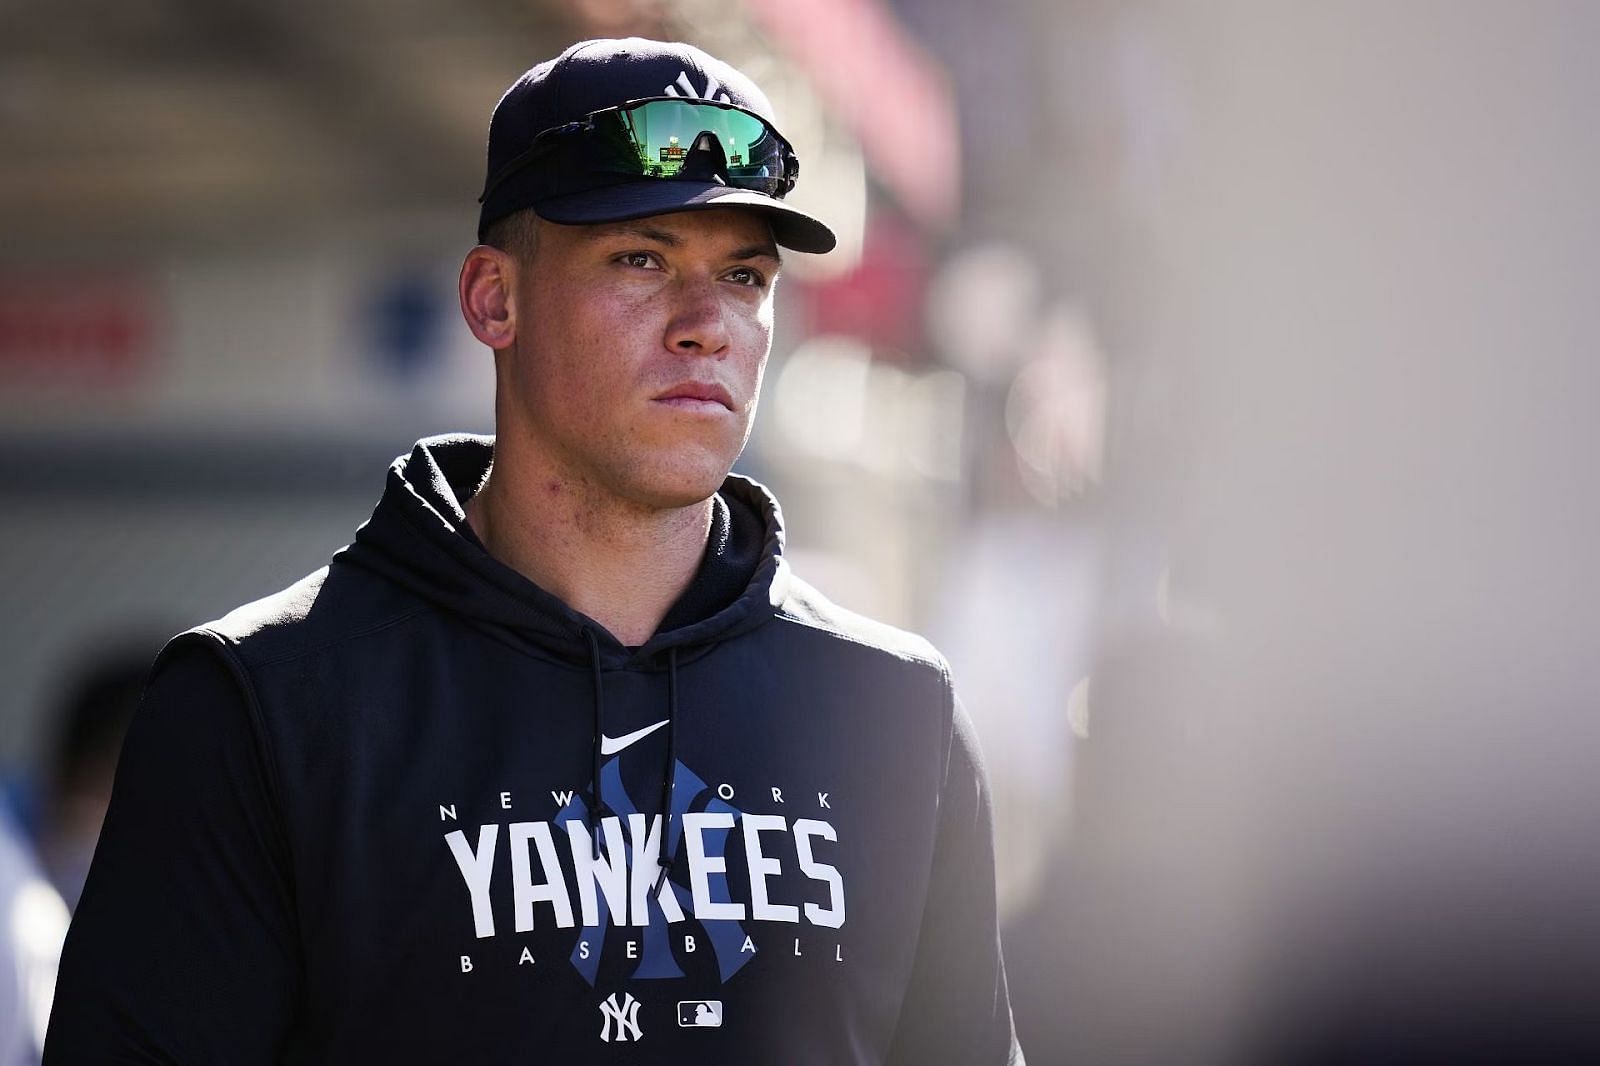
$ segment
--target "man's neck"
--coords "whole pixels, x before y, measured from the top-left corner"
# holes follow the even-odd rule
[[[465,507],[469,524],[492,556],[512,567],[574,609],[598,621],[626,647],[645,643],[693,578],[703,555],[712,518],[712,500],[677,509],[650,509],[618,500],[596,487],[546,471],[507,469],[498,454],[491,475]]]

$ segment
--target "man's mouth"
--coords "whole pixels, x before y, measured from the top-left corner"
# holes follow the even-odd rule
[[[733,411],[734,406],[731,396],[725,388],[715,383],[686,382],[673,387],[655,397],[655,401],[686,410],[703,410],[709,412],[719,410]]]

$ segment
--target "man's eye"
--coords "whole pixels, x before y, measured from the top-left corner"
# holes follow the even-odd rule
[[[648,253],[640,252],[632,252],[619,256],[619,261],[629,266],[646,269],[655,269],[657,265],[653,256]]]
[[[760,272],[751,268],[741,267],[730,271],[726,276],[737,284],[755,287],[762,287],[765,283],[765,278]]]

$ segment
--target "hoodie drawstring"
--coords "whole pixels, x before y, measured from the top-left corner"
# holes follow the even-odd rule
[[[677,686],[677,647],[668,649],[668,705],[666,731],[666,771],[664,775],[661,803],[662,819],[662,836],[658,859],[660,868],[654,890],[658,895],[676,856],[676,848],[669,850],[671,835],[673,791],[675,786],[676,755],[675,746],[675,728],[678,709]]]
[[[592,758],[593,762],[593,778],[590,811],[590,827],[594,848],[594,859],[600,859],[601,818],[609,812],[602,797],[601,786],[603,719],[604,698],[600,651],[597,639],[591,629],[585,628],[581,631],[589,644],[593,674],[594,701]]]

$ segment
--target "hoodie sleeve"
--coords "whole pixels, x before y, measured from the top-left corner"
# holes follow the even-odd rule
[[[82,1063],[266,1063],[279,1061],[291,1018],[302,993],[286,845],[271,794],[271,774],[247,696],[218,646],[197,636],[176,641],[159,659],[120,756],[112,798],[83,894],[65,945],[44,1056],[46,1066]]]
[[[970,721],[957,699],[953,706],[951,743],[939,805],[939,820],[931,877],[916,959],[889,1060],[890,1066],[1022,1066],[1023,1056],[1016,1042],[1001,951],[997,914],[992,819],[987,778]]]

